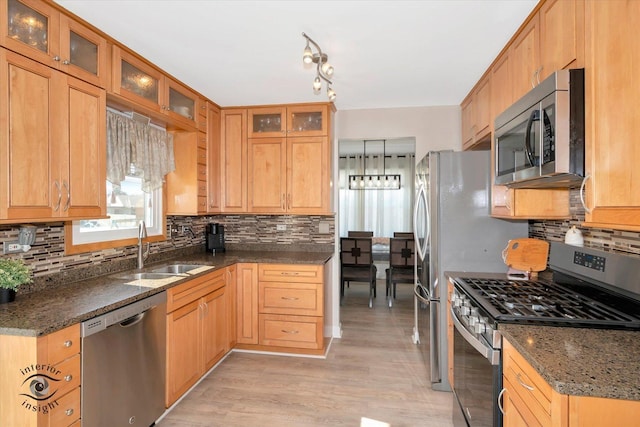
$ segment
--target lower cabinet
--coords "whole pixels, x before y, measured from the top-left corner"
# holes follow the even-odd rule
[[[273,264],[238,264],[237,279],[237,347],[243,349],[318,354],[324,351],[324,270],[323,265]]]
[[[0,388],[2,395],[0,402],[0,424],[10,426],[33,427],[64,427],[80,425],[81,414],[80,407],[81,398],[80,387],[81,382],[80,325],[77,324],[51,334],[40,337],[10,336],[4,335],[0,336]]]
[[[228,351],[228,334],[226,283],[228,277],[226,270],[218,270],[167,290],[167,366],[166,407],[170,406],[194,384]]]
[[[626,426],[637,425],[640,415],[640,401],[634,401],[596,397],[565,395],[558,393],[552,388],[508,341],[503,339],[503,380],[502,403],[504,412],[503,421],[503,427],[546,426],[592,427],[609,426]]]

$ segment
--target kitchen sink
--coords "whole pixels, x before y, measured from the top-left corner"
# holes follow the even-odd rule
[[[119,279],[130,280],[155,280],[171,278],[176,276],[178,274],[172,273],[146,272],[142,272],[140,273],[134,273],[117,276]]]
[[[155,273],[160,274],[174,274],[172,275],[183,274],[189,272],[189,271],[204,267],[212,267],[210,266],[190,264],[174,264],[163,267],[153,269],[151,274]]]

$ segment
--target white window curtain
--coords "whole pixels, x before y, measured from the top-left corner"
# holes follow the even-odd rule
[[[162,187],[164,176],[175,169],[175,164],[173,148],[173,136],[163,129],[136,121],[119,113],[107,109],[107,180],[117,187],[127,176],[137,176],[143,180],[142,189],[148,193]]]
[[[382,155],[367,155],[365,172],[364,167],[364,155],[340,156],[339,161],[339,210],[340,236],[347,236],[348,230],[360,230],[373,231],[375,237],[392,237],[394,232],[408,232],[413,231],[413,220],[415,157],[411,154],[406,155],[388,155],[384,161]],[[348,190],[348,176],[352,174],[401,174],[401,190]]]

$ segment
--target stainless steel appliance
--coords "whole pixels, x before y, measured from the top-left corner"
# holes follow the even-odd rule
[[[495,183],[517,188],[558,187],[567,187],[578,186],[583,179],[584,171],[584,69],[579,69],[557,71],[542,82],[495,119]]]
[[[490,217],[490,155],[488,151],[461,152],[442,151],[430,153],[416,165],[416,185],[417,191],[414,215],[414,229],[418,264],[415,269],[415,321],[413,341],[420,346],[425,362],[429,366],[432,389],[450,392],[451,388],[448,379],[447,343],[446,280],[443,272],[456,270],[463,271],[506,272],[507,268],[501,258],[501,251],[510,239],[528,236],[528,223],[524,221],[506,221]]]
[[[213,253],[220,252],[225,252],[225,240],[224,225],[217,223],[211,223],[206,226],[206,247],[207,251],[212,251]]]
[[[451,311],[454,324],[454,426],[501,426],[501,414],[498,403],[502,382],[500,323],[521,323],[571,327],[586,327],[640,330],[640,259],[613,253],[552,242],[550,253],[550,267],[553,271],[553,278],[544,279],[516,281],[493,275],[460,276],[455,279]]]
[[[164,412],[166,352],[166,292],[162,292],[89,320],[82,323],[82,363],[81,408],[83,425],[94,427],[135,426],[147,427],[153,424]]]

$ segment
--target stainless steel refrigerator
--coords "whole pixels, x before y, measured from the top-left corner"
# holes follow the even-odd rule
[[[415,323],[412,340],[419,346],[430,371],[432,389],[449,392],[452,388],[448,381],[447,332],[447,283],[444,275],[445,271],[492,272],[506,272],[507,268],[502,259],[502,252],[510,239],[528,236],[528,222],[503,220],[490,217],[490,151],[455,152],[451,151],[439,151],[428,153],[416,166],[416,199],[414,213],[414,229],[417,252],[415,271]]]

